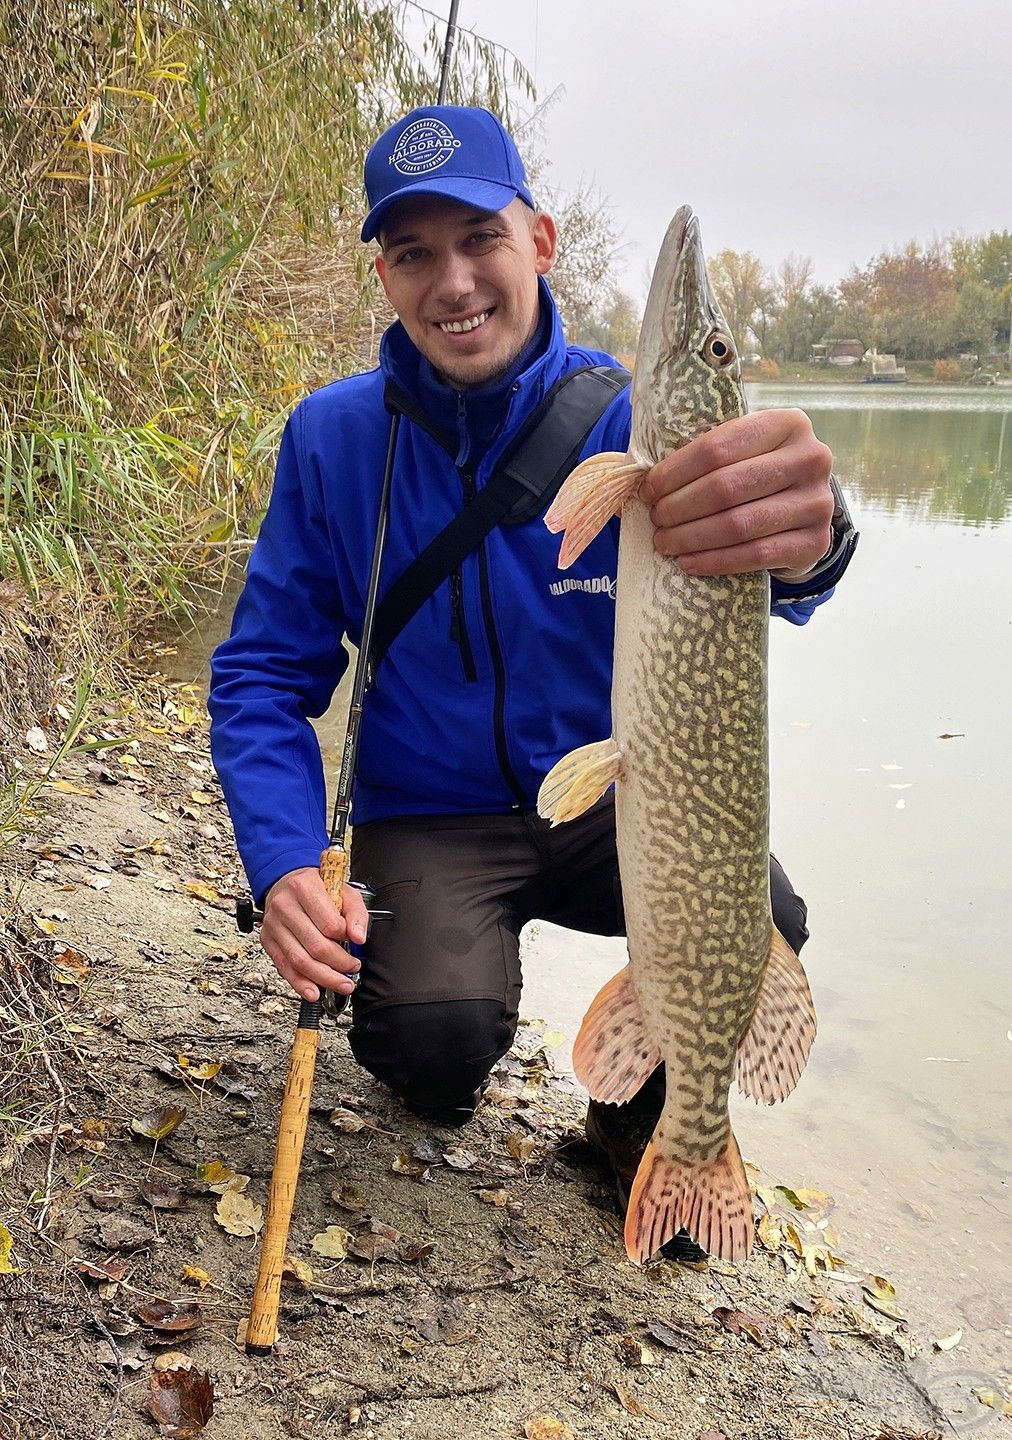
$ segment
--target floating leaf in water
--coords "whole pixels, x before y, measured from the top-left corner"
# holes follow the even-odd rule
[[[231,1188],[222,1194],[216,1207],[215,1216],[218,1224],[230,1234],[241,1237],[256,1236],[263,1227],[263,1207],[254,1204],[247,1196]]]
[[[355,1239],[352,1233],[340,1226],[332,1225],[314,1236],[310,1243],[313,1250],[329,1259],[342,1260],[347,1258],[350,1243]]]
[[[186,1116],[186,1109],[182,1107],[165,1107],[149,1112],[131,1121],[131,1129],[137,1134],[158,1141],[162,1140],[175,1131]]]
[[[167,1440],[191,1440],[205,1428],[213,1413],[213,1388],[209,1377],[204,1371],[177,1369],[153,1371],[149,1383],[148,1409],[159,1426],[160,1434]]]

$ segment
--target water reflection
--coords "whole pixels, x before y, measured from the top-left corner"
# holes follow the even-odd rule
[[[1001,524],[1012,515],[1012,424],[1009,409],[980,411],[932,406],[917,410],[896,403],[864,409],[823,408],[825,391],[814,397],[799,389],[792,392],[757,389],[752,399],[757,409],[776,404],[796,404],[807,410],[820,437],[833,448],[847,491],[873,509],[921,520],[959,523],[979,528]]]

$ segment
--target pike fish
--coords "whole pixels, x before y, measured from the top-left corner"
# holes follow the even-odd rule
[[[549,772],[538,795],[539,813],[556,823],[575,818],[615,783],[618,856],[627,926],[629,964],[600,991],[587,1012],[574,1048],[574,1069],[594,1100],[621,1105],[632,1097],[662,1060],[666,1068],[666,1099],[632,1186],[624,1229],[629,1258],[642,1263],[682,1227],[713,1256],[744,1260],[753,1241],[752,1197],[727,1107],[731,1081],[757,1102],[772,1104],[790,1094],[805,1065],[816,1029],[812,997],[801,963],[774,926],[770,907],[767,681],[769,582],[766,571],[712,578],[689,576],[653,547],[654,524],[636,492],[648,467],[703,432],[746,411],[740,358],[709,284],[696,216],[682,206],[666,232],[651,284],[633,372],[631,450],[594,456],[571,473],[545,518],[550,531],[564,533],[559,565],[566,569],[615,513],[620,515],[611,737],[568,754]]]

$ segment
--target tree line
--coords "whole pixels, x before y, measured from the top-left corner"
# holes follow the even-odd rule
[[[1012,230],[995,231],[976,237],[954,236],[923,245],[913,240],[896,250],[882,252],[860,268],[856,266],[833,287],[815,282],[811,257],[789,256],[771,270],[751,251],[723,250],[708,262],[709,274],[721,307],[742,352],[782,363],[811,360],[813,345],[847,340],[910,360],[932,360],[970,353],[982,363],[989,354],[1007,352],[1012,304]],[[580,339],[615,353],[627,354],[635,348],[638,310],[627,294],[613,287],[590,314],[581,317]]]

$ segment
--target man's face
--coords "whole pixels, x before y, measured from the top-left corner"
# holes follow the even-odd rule
[[[434,197],[421,197],[396,204],[384,225],[376,266],[388,298],[412,341],[449,383],[461,389],[489,384],[506,372],[536,331],[538,320],[538,277],[549,271],[556,255],[556,226],[544,212],[532,212],[519,197],[501,212],[489,214],[455,201]]]

